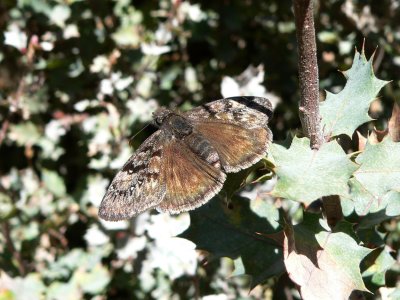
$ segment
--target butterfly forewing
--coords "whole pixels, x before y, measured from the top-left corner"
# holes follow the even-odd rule
[[[248,167],[260,160],[266,153],[268,146],[272,139],[272,134],[267,124],[272,114],[272,107],[268,99],[257,97],[232,97],[211,102],[185,113],[188,119],[192,121],[194,128],[207,138],[216,149],[219,155],[223,167],[226,172],[235,172]]]
[[[99,216],[103,219],[112,221],[116,221],[129,218],[159,204],[164,198],[166,191],[166,186],[165,181],[162,176],[162,171],[164,138],[161,131],[157,131],[145,141],[131,157],[117,174],[110,185],[101,203],[99,210]]]
[[[268,124],[269,119],[272,117],[272,105],[268,99],[259,97],[232,97],[214,101],[195,108],[185,113],[184,116],[195,122],[210,121],[214,120],[236,124],[244,128],[256,128],[261,127],[269,131]]]

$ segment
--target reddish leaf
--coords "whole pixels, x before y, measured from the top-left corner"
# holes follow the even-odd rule
[[[356,131],[358,138],[358,149],[359,151],[363,151],[365,148],[365,146],[367,142],[367,138],[366,138],[358,131]]]
[[[388,133],[388,129],[383,130],[379,130],[374,127],[373,131],[371,133],[368,138],[368,142],[371,144],[377,144],[381,142]]]
[[[392,115],[389,121],[388,127],[389,133],[389,134],[394,142],[399,142],[400,140],[400,106],[397,104],[399,103],[395,103],[392,111]]]
[[[285,229],[284,252],[284,259],[286,268],[291,279],[298,285],[302,298],[306,300],[313,299],[348,299],[353,290],[367,291],[361,277],[359,265],[361,261],[366,255],[370,253],[369,249],[360,246],[347,234],[340,232],[335,233],[327,231],[319,224],[319,219],[317,215],[305,214],[304,218],[304,222],[294,227],[288,223]]]

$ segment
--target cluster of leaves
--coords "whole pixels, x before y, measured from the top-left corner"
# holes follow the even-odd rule
[[[368,36],[369,45],[380,44],[375,64],[381,64],[382,76],[396,80],[381,91],[382,99],[369,105],[383,83],[371,76],[371,61],[366,64],[364,56],[356,56],[354,66],[347,74],[349,80],[344,90],[337,95],[329,94],[321,108],[326,136],[331,139],[317,155],[310,150],[305,139],[294,138],[289,149],[274,143],[267,164],[279,177],[271,198],[270,192],[275,179],[248,186],[227,205],[218,199],[191,213],[176,217],[146,213],[131,221],[109,223],[98,220],[97,209],[109,181],[130,155],[129,138],[151,119],[151,113],[160,105],[187,109],[203,101],[241,94],[266,96],[278,104],[271,126],[276,140],[284,139],[289,129],[298,127],[295,39],[295,31],[290,1],[153,1],[7,0],[0,3],[0,136],[0,299],[73,299],[97,297],[151,299],[190,298],[213,295],[229,298],[260,298],[272,294],[277,298],[283,298],[283,292],[296,294],[292,282],[283,276],[276,282],[270,278],[288,271],[305,296],[316,292],[304,289],[306,274],[313,273],[312,282],[320,288],[333,272],[349,285],[340,290],[346,293],[354,288],[365,290],[360,275],[359,263],[362,259],[362,275],[368,289],[375,292],[379,286],[382,296],[399,292],[382,286],[394,287],[393,279],[399,272],[393,264],[393,250],[399,246],[398,222],[393,217],[398,215],[398,144],[387,137],[381,141],[382,131],[374,131],[376,138],[367,143],[360,137],[357,152],[346,155],[333,137],[342,134],[351,135],[361,123],[368,122],[358,129],[363,136],[372,127],[367,116],[368,107],[372,116],[383,115],[376,125],[383,129],[390,112],[385,102],[400,95],[398,73],[399,63],[399,9],[393,0],[383,4],[329,1],[322,1],[317,12],[321,85],[335,92],[342,82],[336,71],[351,64],[350,52],[363,35]],[[318,198],[333,194],[340,196],[345,220],[332,229],[323,223],[321,216],[301,213],[300,203],[307,205]],[[133,141],[135,149],[152,131],[148,126]],[[239,173],[226,187],[234,191],[244,175]],[[197,252],[188,238],[209,253]],[[347,151],[353,144],[343,138],[341,144]],[[367,79],[354,80],[363,72]],[[251,279],[245,276],[227,277],[250,273]],[[300,223],[292,227],[289,219]]]
[[[228,256],[235,260],[235,274],[248,274],[253,276],[253,286],[265,281],[270,277],[278,275],[285,270],[299,287],[301,296],[305,299],[348,299],[353,290],[368,291],[363,281],[363,276],[372,291],[384,285],[386,272],[396,264],[391,252],[398,254],[391,241],[387,243],[388,237],[376,230],[377,225],[400,215],[400,121],[399,109],[396,105],[387,131],[381,132],[379,141],[371,136],[359,143],[359,151],[346,154],[335,137],[342,135],[352,135],[354,130],[372,119],[367,115],[370,105],[382,87],[388,83],[374,77],[371,58],[368,62],[364,53],[356,53],[352,67],[344,73],[348,81],[341,92],[336,94],[329,93],[325,101],[320,104],[325,137],[328,141],[317,151],[310,149],[310,139],[294,137],[289,148],[275,143],[271,149],[270,163],[278,179],[270,195],[279,198],[297,201],[307,208],[317,199],[322,198],[326,207],[336,201],[342,202],[343,211],[339,205],[339,215],[344,215],[344,219],[330,228],[322,216],[305,212],[302,220],[295,226],[259,199],[234,201],[232,212],[225,208],[225,214],[216,214],[216,209],[209,208],[193,212],[191,226],[182,236],[191,239],[200,249],[205,249],[216,255]],[[399,289],[391,290],[391,296],[394,300],[400,293]],[[364,259],[363,273],[360,269],[360,263]]]

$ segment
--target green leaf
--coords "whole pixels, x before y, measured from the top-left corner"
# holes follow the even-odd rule
[[[0,289],[0,297],[3,299],[24,300],[25,299],[43,299],[45,291],[45,287],[39,274],[37,273],[30,273],[24,277],[19,277],[11,278],[4,274],[0,274],[0,282],[4,285]],[[2,295],[3,290],[8,292]]]
[[[14,141],[20,146],[33,145],[39,141],[41,137],[41,134],[35,124],[31,122],[25,122],[27,123],[23,123],[14,125],[10,125],[10,127],[9,138]]]
[[[70,276],[74,269],[81,268],[84,270],[89,270],[100,263],[103,257],[108,256],[111,250],[110,246],[101,247],[95,248],[90,248],[90,250],[86,252],[81,249],[74,249],[68,252],[63,256],[58,257],[57,261],[50,263],[48,268],[42,272],[43,276],[49,279],[53,280],[57,278],[64,278]]]
[[[15,300],[14,294],[10,290],[2,288],[4,289],[0,290],[0,300]]]
[[[271,151],[276,165],[275,172],[278,177],[277,183],[272,193],[276,196],[294,200],[308,204],[317,199],[323,196],[336,195],[348,195],[348,187],[347,183],[351,175],[357,168],[357,167],[346,155],[336,141],[323,144],[319,151],[310,150],[310,142],[308,138],[299,138],[295,137],[289,150],[276,144],[272,144]]]
[[[356,158],[356,162],[362,166],[354,173],[354,177],[349,182],[351,190],[349,197],[342,197],[342,204],[345,215],[350,215],[353,210],[358,216],[363,217],[352,221],[359,222],[359,228],[368,228],[400,214],[400,156],[397,154],[400,153],[400,143],[394,143],[390,137],[386,137],[381,143],[375,144],[368,143],[364,151]]]
[[[138,10],[131,6],[127,6],[125,2],[121,1],[116,4],[114,9],[114,13],[120,17],[120,25],[118,29],[112,34],[112,37],[117,44],[121,46],[130,46],[136,48],[141,43],[140,31],[137,29],[143,18],[142,12]]]
[[[16,210],[16,209],[10,196],[4,193],[0,192],[0,221],[2,221],[9,218],[13,216],[13,214]]]
[[[385,244],[385,233],[382,233],[378,231],[376,226],[371,226],[367,228],[365,228],[358,226],[357,229],[357,236],[360,241],[365,245],[367,245],[371,248],[375,248],[380,247]]]
[[[49,191],[55,195],[55,196],[60,197],[64,196],[66,193],[66,189],[63,178],[56,172],[44,169],[43,170],[42,177],[44,184]]]
[[[285,265],[290,278],[300,287],[300,292],[303,299],[347,299],[353,290],[367,291],[362,279],[359,266],[362,259],[372,251],[358,245],[355,240],[346,234],[341,232],[332,233],[327,231],[320,225],[318,215],[309,214],[305,214],[303,222],[293,227],[288,223],[285,229],[284,253]]]
[[[49,14],[51,10],[51,6],[47,1],[39,0],[20,0],[16,3],[18,3],[18,7],[23,8],[29,7],[34,11],[37,13],[42,13],[47,15]]]
[[[394,191],[390,191],[383,196],[375,196],[370,192],[359,182],[354,178],[349,180],[350,189],[350,193],[349,197],[342,197],[341,202],[344,215],[350,217],[352,222],[359,223],[359,228],[369,228],[395,216],[400,215],[400,193]],[[352,217],[351,215],[353,211],[358,217]]]
[[[354,176],[356,179],[363,187],[367,191],[377,198],[381,198],[389,191],[400,191],[400,143],[393,142],[390,137],[386,137],[381,143],[373,144],[368,143],[363,153],[362,153],[357,157],[356,162],[362,166],[355,172]]]
[[[36,239],[40,234],[40,230],[38,222],[32,220],[32,221],[19,227],[15,229],[15,234],[18,234],[20,239],[23,240],[27,241]]]
[[[387,294],[389,294],[387,299],[391,300],[400,299],[400,288],[398,287],[394,288],[382,288],[385,290],[390,290],[390,293]]]
[[[274,234],[279,231],[279,212],[274,206],[259,198],[249,201],[248,199],[240,197],[234,197],[231,201],[232,209],[228,208],[226,204],[215,197],[209,203],[190,213],[191,219],[191,224],[189,228],[179,236],[190,240],[195,243],[198,249],[206,250],[216,257],[228,257],[235,260],[235,266],[240,267],[234,274],[247,274],[252,276],[252,285],[253,287],[271,277],[282,273],[284,270],[281,251],[277,242],[273,239],[267,237]]]
[[[86,293],[93,294],[97,294],[103,291],[110,281],[111,280],[110,275],[108,271],[105,267],[100,264],[98,264],[88,270],[84,270],[83,268],[78,268],[74,273],[71,279],[71,283],[76,284],[79,288],[81,290]]]
[[[324,134],[328,136],[336,136],[341,134],[345,134],[351,137],[354,131],[362,124],[371,120],[368,114],[370,104],[375,98],[382,87],[388,83],[375,77],[372,63],[373,55],[368,62],[364,52],[360,53],[356,51],[352,67],[343,73],[347,80],[346,84],[342,91],[337,94],[327,92],[326,100],[320,104],[320,110],[322,118],[322,123],[324,130]]]
[[[47,291],[47,299],[58,300],[68,300],[81,299],[82,297],[82,292],[79,287],[75,283],[67,282],[68,283],[60,282],[56,281],[51,283]]]
[[[362,277],[370,279],[371,283],[378,286],[382,286],[386,285],[385,278],[386,271],[390,269],[396,262],[389,253],[387,249],[383,248],[384,249],[376,249],[366,258],[365,263],[370,266],[362,273]]]

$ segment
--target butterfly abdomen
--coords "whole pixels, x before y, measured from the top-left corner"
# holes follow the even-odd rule
[[[184,142],[192,151],[209,164],[219,169],[221,168],[219,156],[216,150],[208,140],[201,134],[195,131],[192,124],[184,117],[180,115],[172,113],[165,121],[163,129],[168,132],[175,138]]]
[[[184,140],[188,147],[196,154],[209,164],[213,166],[218,169],[222,168],[221,167],[220,159],[217,151],[212,145],[202,134],[195,132],[194,131],[191,135],[187,136]]]

